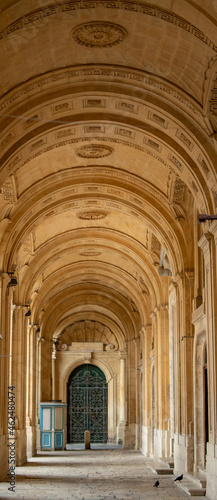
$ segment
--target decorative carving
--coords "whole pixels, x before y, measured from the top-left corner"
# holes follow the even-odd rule
[[[134,139],[135,137],[135,133],[132,131],[128,129],[125,129],[116,127],[115,130],[115,134],[121,135],[127,137]]]
[[[59,111],[68,110],[69,108],[69,103],[67,102],[63,103],[61,103],[57,105],[53,108],[52,109],[52,113],[58,113]]]
[[[47,139],[45,136],[44,138],[37,141],[30,146],[30,151],[34,151],[36,149],[45,145],[47,141]]]
[[[111,351],[116,350],[115,347],[115,345],[113,344],[107,344],[105,348],[106,351]]]
[[[97,256],[101,255],[101,252],[93,251],[82,251],[84,252],[79,252],[80,257],[81,256],[90,257]]]
[[[172,274],[169,260],[166,252],[163,246],[162,245],[161,250],[160,261],[158,270],[159,276],[171,276]]]
[[[140,275],[138,278],[138,284],[142,293],[143,294],[150,295],[149,292],[148,288],[143,279]]]
[[[184,196],[186,185],[180,178],[176,178],[174,185],[173,194],[173,202],[176,203],[180,203],[184,201]]]
[[[61,349],[66,351],[67,349],[67,345],[68,344],[64,343],[61,345]]]
[[[91,145],[86,145],[81,147],[77,149],[76,153],[79,157],[86,158],[100,158],[109,156],[113,151],[112,147],[96,144],[89,144]]]
[[[138,112],[138,106],[135,105],[135,104],[123,101],[121,101],[116,104],[117,109],[121,109],[121,110],[137,114]]]
[[[160,145],[160,144],[153,140],[145,137],[144,139],[144,143],[145,143],[149,146],[160,152],[161,152],[161,148],[162,149]]]
[[[180,140],[181,141],[188,147],[191,152],[193,148],[193,144],[192,142],[181,130],[177,129],[176,134],[176,138],[177,136]]]
[[[14,203],[14,195],[12,182],[10,178],[8,178],[2,185],[0,189],[0,193],[3,195],[4,199],[7,203]]]
[[[88,220],[97,220],[104,219],[108,214],[107,212],[101,211],[84,211],[86,212],[81,212],[77,214],[77,216],[79,219]]]
[[[159,241],[155,235],[153,234],[152,233],[151,242],[151,251],[156,253],[160,253],[161,249],[161,245]]]
[[[96,125],[88,125],[90,126],[85,126],[84,129],[84,133],[103,133],[105,132],[105,128],[104,126]]]
[[[40,120],[40,118],[39,114],[36,114],[32,116],[24,121],[23,126],[24,130],[25,129],[33,125]]]
[[[2,142],[1,140],[0,147],[0,151],[3,151],[11,142],[14,138],[15,136],[14,131],[13,133],[9,133],[3,140]]]
[[[66,328],[61,334],[58,339],[60,343],[60,350],[67,350],[68,346],[72,345],[73,347],[73,342],[103,342],[106,351],[117,351],[119,348],[119,344],[117,339],[114,333],[105,325],[99,322],[88,320],[84,321],[80,321],[73,324]]]
[[[69,67],[62,72],[56,71],[51,71],[46,78],[38,79],[32,79],[31,82],[25,83],[17,89],[10,91],[0,104],[0,112],[5,111],[5,109],[13,103],[23,98],[25,98],[26,94],[33,95],[41,89],[45,90],[46,86],[50,87],[51,84],[57,86],[60,81],[61,84],[63,80],[68,83],[72,82],[76,79],[84,78],[88,75],[89,78],[97,76],[104,79],[105,75],[109,79],[120,78],[131,83],[135,86],[136,82],[143,83],[144,87],[150,89],[155,92],[162,92],[168,99],[168,95],[173,97],[182,107],[186,108],[199,117],[203,117],[202,113],[199,107],[194,105],[194,101],[188,98],[187,94],[176,91],[178,90],[171,84],[166,84],[159,78],[151,76],[147,73],[135,70],[131,71],[123,69],[120,71],[118,66],[113,66],[106,70],[102,65],[93,65],[87,69],[85,66]],[[150,118],[159,123],[159,115],[150,114]],[[161,121],[161,124],[167,128],[168,122]]]
[[[104,48],[111,47],[118,44],[123,41],[126,35],[126,30],[122,27],[118,25],[108,22],[104,22],[98,21],[96,22],[91,22],[80,25],[73,29],[72,34],[73,39],[78,43],[87,47],[91,47]]]
[[[88,352],[90,353],[84,353],[83,356],[83,360],[84,364],[89,364],[91,362],[92,356],[92,352]]]
[[[85,99],[83,102],[83,107],[91,107],[104,108],[106,106],[106,102],[105,99],[93,98],[89,99]]]
[[[192,35],[216,52],[217,52],[217,46],[209,37],[195,26],[180,16],[158,7],[136,1],[114,0],[113,1],[107,0],[96,0],[90,4],[82,0],[78,0],[75,2],[69,2],[57,5],[56,3],[47,7],[45,6],[33,11],[26,15],[16,20],[11,24],[5,27],[0,33],[0,40],[4,39],[12,33],[24,29],[32,23],[36,23],[39,21],[38,27],[44,26],[40,19],[42,19],[52,15],[59,15],[60,13],[64,13],[68,14],[68,11],[75,11],[81,9],[98,8],[98,5],[107,9],[113,9],[117,12],[117,9],[137,12],[146,16],[149,16],[157,18],[187,32],[189,36]]]
[[[56,138],[60,138],[74,134],[75,134],[75,130],[73,129],[64,129],[66,130],[62,130],[58,132],[57,131]]]
[[[200,164],[203,170],[207,177],[209,175],[210,171],[208,166],[204,159],[203,159],[201,155],[199,155],[198,160],[198,161]]]
[[[170,153],[169,152],[168,158],[178,169],[178,170],[182,172],[183,170],[183,166],[181,162],[177,159],[177,157]]]
[[[154,113],[150,111],[149,111],[148,115],[148,119],[149,119],[155,122],[159,125],[165,128],[169,127],[168,126],[168,122],[163,118],[155,113]]]

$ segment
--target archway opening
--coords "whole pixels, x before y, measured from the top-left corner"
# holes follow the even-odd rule
[[[67,392],[68,411],[67,418],[67,437],[68,443],[84,443],[84,431],[90,430],[90,438],[92,443],[106,443],[108,439],[108,385],[104,374],[101,369],[94,365],[84,364],[74,369],[69,378]]]

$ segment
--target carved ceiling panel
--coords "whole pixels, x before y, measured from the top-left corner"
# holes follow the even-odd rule
[[[71,343],[76,342],[84,343],[91,342],[99,342],[103,343],[105,350],[110,352],[115,351],[119,349],[119,343],[117,338],[115,334],[105,325],[101,323],[94,321],[80,321],[68,327],[62,332],[58,338],[60,345],[60,349],[67,350],[67,347],[71,345]]]

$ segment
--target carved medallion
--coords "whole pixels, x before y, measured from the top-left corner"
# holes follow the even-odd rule
[[[102,145],[94,144],[89,144],[91,145],[86,145],[81,147],[77,149],[76,153],[79,157],[86,158],[100,158],[108,156],[114,151],[111,147]]]
[[[87,47],[96,47],[100,48],[111,47],[118,44],[123,41],[127,33],[125,29],[122,27],[113,23],[97,21],[83,24],[76,27],[72,32],[72,36],[76,42]]]
[[[79,219],[90,220],[97,220],[104,219],[108,214],[108,213],[104,211],[100,211],[93,210],[89,211],[86,211],[78,213],[77,216]]]

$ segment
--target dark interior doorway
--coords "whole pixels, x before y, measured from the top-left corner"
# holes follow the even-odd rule
[[[205,464],[206,462],[207,444],[209,440],[209,424],[208,405],[208,382],[207,365],[205,365],[204,370],[204,407],[205,413],[204,417],[205,423]]]

